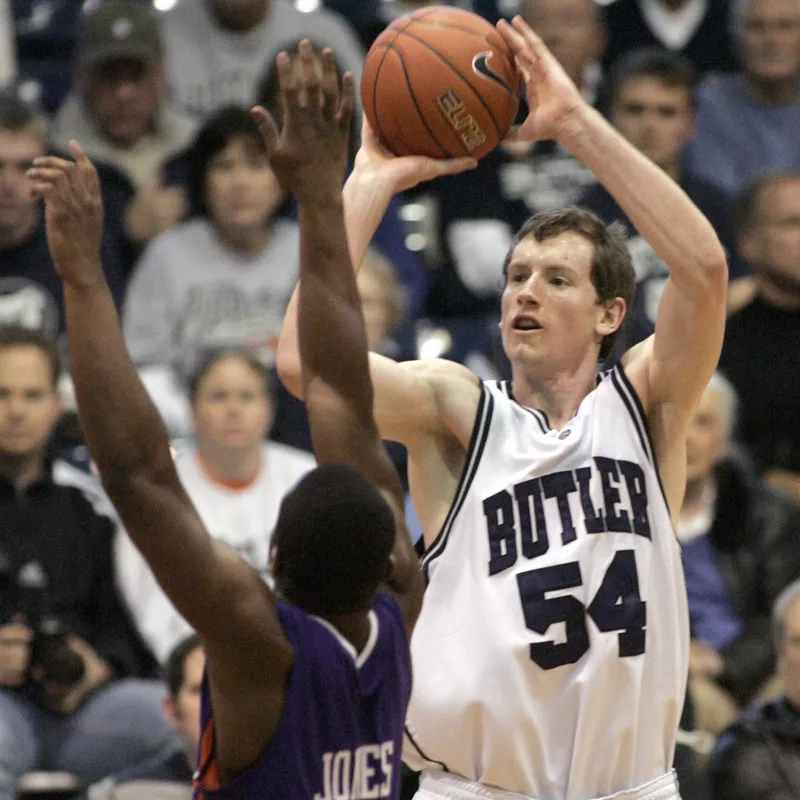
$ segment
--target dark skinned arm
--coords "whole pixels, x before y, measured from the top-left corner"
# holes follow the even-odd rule
[[[375,484],[392,507],[396,521],[396,534],[392,557],[393,567],[386,587],[399,601],[409,630],[414,626],[421,604],[423,585],[418,559],[409,538],[404,519],[404,496],[398,475],[379,434],[373,411],[373,390],[369,369],[367,343],[360,298],[348,246],[341,189],[345,169],[349,123],[355,99],[351,76],[346,76],[340,92],[330,51],[323,56],[322,81],[318,81],[310,62],[311,50],[304,42],[299,50],[304,68],[300,77],[293,76],[289,62],[280,58],[278,64],[284,110],[284,126],[281,132],[261,108],[254,112],[265,138],[273,166],[284,188],[296,196],[299,206],[300,246],[300,276],[298,310],[298,331],[304,395],[308,413],[314,452],[319,463],[338,462],[359,470]]]
[[[100,265],[99,250],[102,210],[96,171],[81,149],[75,144],[70,148],[76,163],[53,157],[37,159],[30,173],[35,192],[45,199],[48,242],[55,267],[62,276],[71,368],[83,430],[104,485],[127,530],[171,601],[204,638],[209,653],[220,653],[222,671],[231,669],[231,677],[245,673],[269,654],[275,680],[281,684],[291,662],[291,649],[278,622],[275,600],[256,572],[230,549],[211,540],[180,483],[174,467],[166,431],[127,353],[114,303]]]

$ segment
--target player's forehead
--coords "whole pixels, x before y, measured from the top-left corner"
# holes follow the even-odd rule
[[[511,251],[508,263],[508,270],[536,270],[549,267],[563,267],[589,279],[594,255],[594,245],[585,237],[574,231],[565,231],[539,241],[534,235],[525,236]]]

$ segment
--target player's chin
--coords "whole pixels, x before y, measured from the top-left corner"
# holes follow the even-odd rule
[[[519,361],[538,362],[543,358],[546,352],[546,348],[541,336],[541,331],[527,332],[513,330],[504,337],[504,350],[510,361]]]

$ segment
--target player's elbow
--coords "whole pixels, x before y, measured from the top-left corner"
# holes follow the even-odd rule
[[[707,281],[709,293],[716,297],[727,299],[729,274],[727,261],[724,251],[720,250],[719,257],[704,264],[702,268]]]
[[[710,297],[726,298],[728,286],[728,266],[725,251],[714,235],[713,242],[709,242],[707,247],[699,249],[694,255],[692,272],[696,280],[698,291]]]
[[[698,272],[713,283],[722,283],[727,286],[728,274],[728,265],[726,253],[715,233],[704,245],[699,248],[695,254],[695,261]]]

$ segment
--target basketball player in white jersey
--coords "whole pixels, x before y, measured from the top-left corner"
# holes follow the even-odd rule
[[[641,155],[589,106],[536,34],[518,18],[497,27],[517,56],[532,113],[515,135],[523,140],[554,139],[584,161],[671,270],[653,336],[626,353],[619,367],[600,375],[597,366],[623,321],[635,280],[623,242],[588,213],[573,209],[535,217],[522,231],[506,260],[501,327],[514,378],[507,384],[482,384],[464,366],[442,361],[399,363],[371,355],[376,415],[382,435],[408,446],[412,497],[425,529],[427,593],[413,640],[414,688],[408,714],[406,761],[422,772],[419,798],[536,798],[540,800],[656,800],[679,797],[671,765],[687,678],[688,618],[682,569],[673,527],[684,489],[686,431],[695,406],[717,363],[724,329],[727,270],[724,252],[710,224],[666,174]],[[344,192],[352,257],[357,264],[390,195],[434,174],[426,159],[393,159],[378,149],[369,131]],[[294,301],[283,328],[277,363],[284,381],[299,389]]]

